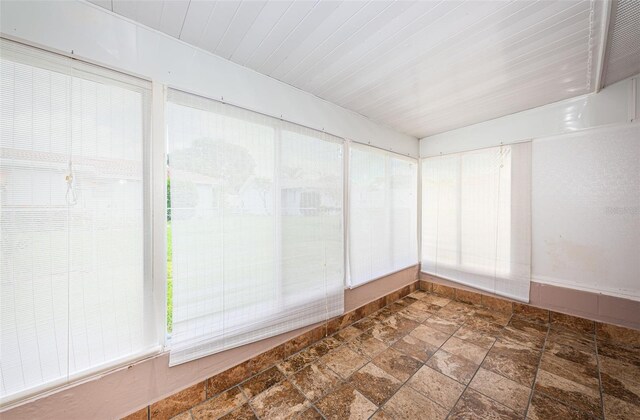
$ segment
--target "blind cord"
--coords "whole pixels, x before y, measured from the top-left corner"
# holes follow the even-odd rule
[[[66,201],[68,205],[73,205],[77,204],[78,199],[77,197],[77,193],[74,187],[75,185],[72,159],[70,154],[68,165],[68,172],[65,178],[67,185],[67,189],[65,197]]]

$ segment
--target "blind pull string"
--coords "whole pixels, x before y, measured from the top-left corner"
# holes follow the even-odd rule
[[[65,175],[65,180],[67,184],[67,189],[65,197],[67,204],[72,205],[76,205],[78,200],[77,193],[74,187],[75,185],[75,177],[73,171],[73,166],[72,159],[70,154],[68,165],[68,172],[66,176]]]

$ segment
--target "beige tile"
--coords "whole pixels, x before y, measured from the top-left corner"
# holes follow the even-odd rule
[[[466,341],[471,342],[480,347],[487,349],[487,350],[491,348],[496,340],[495,336],[490,335],[479,332],[472,326],[468,326],[462,325],[454,334],[455,337],[462,339]]]
[[[253,411],[248,403],[246,403],[241,406],[233,411],[221,417],[221,420],[257,420],[257,418],[253,412]],[[191,420],[191,417],[183,419],[186,420]]]
[[[591,388],[595,389],[599,389],[599,378],[597,366],[588,365],[576,363],[565,359],[548,352],[545,352],[542,357],[540,369]]]
[[[414,308],[414,304],[402,310],[398,314],[404,317],[420,323],[426,320],[431,314],[431,313],[421,309],[422,304]],[[418,302],[421,304],[424,302]]]
[[[443,345],[441,349],[453,354],[464,358],[472,362],[477,365],[481,364],[488,350],[481,347],[476,346],[470,342],[465,341],[455,337],[450,337]]]
[[[474,377],[469,386],[479,392],[510,408],[520,415],[524,415],[528,404],[531,389],[519,384],[514,381],[503,377],[490,371],[480,368]]]
[[[533,322],[529,322],[521,318],[513,318],[507,326],[503,329],[499,335],[500,339],[511,341],[518,344],[524,345],[536,350],[542,349],[546,336],[546,327],[542,324],[538,324]],[[529,326],[539,326],[542,330],[540,331],[532,332]]]
[[[298,413],[304,412],[310,406],[305,398],[289,381],[285,380],[263,392],[249,402],[254,411],[260,418],[277,419],[282,419],[289,418]]]
[[[539,362],[541,352],[532,350],[531,348],[509,342],[496,341],[496,342],[483,361],[482,367],[515,381],[527,387],[532,387],[535,375]]]
[[[450,418],[455,419],[503,419],[507,420],[518,419],[522,418],[510,409],[495,401],[471,389],[467,389],[462,396],[454,408],[451,413]]]
[[[370,420],[394,420],[393,418],[381,409],[379,409],[371,418],[370,416]]]
[[[382,323],[398,331],[401,336],[405,335],[409,333],[421,323],[419,323],[403,316],[399,312],[383,321]]]
[[[335,391],[330,393],[317,402],[316,406],[326,419],[330,420],[349,419],[367,419],[377,410],[377,406],[369,400],[351,385],[347,384]]]
[[[418,370],[422,363],[419,361],[392,348],[389,348],[374,358],[373,361],[376,365],[389,374],[402,381],[405,381]]]
[[[353,386],[372,402],[379,406],[394,394],[393,393],[402,385],[400,381],[371,362],[352,375],[349,381]]]
[[[202,403],[196,406],[191,410],[192,416],[194,420],[218,418],[234,410],[244,404],[247,400],[238,387],[234,387],[229,390],[222,393],[217,396]]]
[[[410,335],[407,335],[393,344],[393,348],[402,352],[424,363],[438,350],[438,347],[418,339]]]
[[[452,408],[464,390],[465,386],[443,374],[434,370],[424,365],[417,373],[408,380],[407,385],[444,407],[448,409]]]
[[[318,412],[316,408],[312,407],[311,407],[304,411],[303,413],[296,417],[295,416],[296,420],[323,420],[323,419],[322,415]]]
[[[432,303],[431,303],[426,300],[420,300],[413,304],[410,308],[414,310],[418,311],[429,316],[438,312],[443,307]],[[433,294],[434,298],[429,300],[440,300],[440,299],[444,301],[449,302],[449,300],[444,298],[438,297]]]
[[[363,356],[370,359],[388,348],[387,344],[379,340],[372,335],[371,330],[362,334],[347,345],[352,349]]]
[[[568,419],[575,420],[593,420],[593,417],[585,413],[562,403],[539,392],[534,392],[527,414],[527,419],[534,420]]]
[[[426,364],[426,365],[443,374],[450,377],[463,384],[468,384],[479,366],[461,357],[449,353],[441,349],[432,356]]]
[[[349,326],[342,329],[336,333],[332,336],[339,341],[344,342],[349,342],[362,333],[362,331],[357,328],[353,326]]]
[[[601,417],[602,410],[599,391],[555,375],[540,369],[537,374],[535,388],[536,392],[541,392],[556,399],[564,402],[568,405],[596,417]]]
[[[324,365],[319,363],[314,363],[307,366],[295,374],[291,376],[290,381],[299,388],[308,400],[314,401],[331,390],[339,386],[342,382],[339,376],[330,369]]]
[[[463,327],[471,327],[476,331],[483,334],[491,336],[497,336],[501,333],[505,326],[492,322],[489,320],[472,316],[472,317],[466,319]]]
[[[505,313],[483,308],[481,308],[474,311],[473,316],[474,318],[497,324],[503,326],[507,325],[511,317],[511,313]]]
[[[461,323],[452,321],[439,317],[437,314],[430,317],[423,322],[424,325],[431,327],[439,331],[443,332],[447,334],[452,334],[463,324]]]
[[[392,344],[403,336],[406,335],[405,334],[390,326],[382,323],[373,327],[370,331],[373,337],[374,337],[388,345]]]
[[[193,418],[191,414],[191,411],[186,411],[182,413],[175,416],[170,419],[172,420],[192,420]],[[140,419],[141,420],[146,420],[147,418],[146,416]],[[223,416],[226,417],[228,416]]]
[[[451,302],[451,300],[452,299],[441,296],[434,294],[428,294],[419,299],[424,303],[435,305],[439,307],[443,307],[447,305],[447,304]]]
[[[430,344],[434,346],[439,347],[450,337],[450,334],[444,333],[431,327],[424,325],[420,325],[413,330],[410,335],[420,340]]]
[[[640,419],[640,405],[633,404],[612,396],[605,393],[603,396],[604,400],[604,406],[605,418],[608,420],[617,420]]]
[[[333,350],[322,358],[321,361],[343,378],[345,379],[366,364],[368,360],[351,349],[347,346],[343,345],[343,346]]]
[[[448,411],[444,408],[406,385],[405,385],[383,406],[383,411],[394,419],[446,419]]]

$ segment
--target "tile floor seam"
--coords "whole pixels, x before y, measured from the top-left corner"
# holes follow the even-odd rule
[[[370,419],[376,415],[379,411],[383,410],[385,404],[392,398],[396,395],[396,393],[406,385],[407,386],[421,395],[425,397],[439,406],[442,407],[439,403],[436,402],[432,399],[426,396],[422,393],[414,389],[414,388],[407,384],[415,374],[419,371],[421,367],[424,367],[427,362],[433,355],[432,355],[424,362],[419,360],[399,349],[393,348],[393,345],[404,338],[408,336],[412,333],[415,328],[410,331],[388,345],[385,341],[385,345],[387,345],[387,349],[393,349],[401,353],[406,356],[411,358],[417,361],[421,364],[420,368],[418,369],[412,374],[403,382],[398,387],[389,397],[384,400],[378,405],[374,403],[378,408],[376,410],[369,418]],[[373,365],[378,366],[374,362],[372,357],[369,362],[375,364]],[[435,314],[430,313],[428,319],[435,315]],[[435,354],[442,346],[444,343],[433,353]],[[420,325],[425,325],[422,323],[417,323]],[[411,307],[410,303],[407,307]],[[439,308],[442,309],[444,306]],[[362,369],[361,367],[358,371]],[[404,315],[399,315],[402,316]]]
[[[420,369],[421,368],[425,366],[427,362],[433,355],[428,358],[427,361],[423,362],[414,358],[411,356],[399,350],[397,350],[408,357],[410,357],[422,364],[421,365],[419,369],[418,369],[412,374],[403,382],[401,384],[390,397],[386,399],[378,406],[378,410],[368,418],[371,419],[378,411],[383,410],[384,405],[400,391],[405,385],[431,401],[441,407],[443,406],[442,405],[438,403],[431,398],[424,395],[423,393],[416,390],[414,388],[407,384]],[[407,336],[411,334],[407,332],[407,334],[401,337],[398,341]],[[441,345],[438,349],[434,354],[443,346]],[[444,408],[446,409],[446,407],[442,407]]]
[[[603,392],[604,394],[602,383],[601,373],[600,362],[598,347],[597,333],[597,329],[594,329],[594,337],[595,347],[596,363],[598,375],[598,380],[600,397],[602,414],[602,420],[606,420],[605,407],[604,399]]]
[[[307,399],[313,404],[315,404],[314,401],[318,401],[325,397],[332,392],[337,389],[347,384],[347,380],[343,379],[340,375],[323,362],[319,360],[313,363],[316,363],[320,364],[336,375],[339,380],[338,386],[330,389],[323,393],[318,397],[313,400],[307,398],[305,394],[300,390],[300,391],[305,397]],[[299,388],[293,381],[290,381],[294,387]]]
[[[326,420],[326,416],[318,409],[316,407],[314,401],[308,398],[304,392],[303,393],[297,384],[288,378],[284,379],[289,381],[294,388],[304,396],[305,400],[309,401],[310,405],[307,409],[302,412],[297,414],[294,418],[302,414],[312,407],[316,409],[316,411],[320,414],[322,418]],[[334,389],[330,389],[330,390],[326,392],[317,398],[316,397],[315,401],[319,401],[321,399]],[[318,359],[317,361],[310,363],[321,363]],[[323,364],[327,369],[331,370],[329,367]],[[310,365],[309,363],[305,368]],[[339,385],[342,386],[343,384]]]
[[[541,351],[537,367],[534,376],[531,391],[525,412],[525,418],[527,418],[530,406],[535,392],[535,388],[538,374],[542,363],[542,359],[544,355],[550,331],[551,331],[551,323],[549,323]]]
[[[455,408],[469,388],[470,385],[481,366],[497,341],[497,336],[496,338],[478,366],[467,384],[466,384],[464,389],[448,413],[446,419],[450,419],[453,412]],[[487,396],[490,400],[494,401],[499,404],[504,405],[502,404]],[[510,315],[509,320],[510,321],[513,315]]]
[[[416,390],[408,384],[408,383],[422,367],[425,367],[427,362],[439,351],[449,338],[453,337],[453,336],[458,329],[462,327],[463,324],[458,326],[454,332],[446,339],[428,359],[424,362],[417,360],[421,363],[421,367],[412,374],[404,381],[392,395],[381,403],[378,409],[369,419],[371,419],[378,411],[383,410],[384,406],[398,392],[402,389],[405,385],[439,406],[446,410],[446,407],[444,407],[439,403],[432,399],[432,398],[425,395],[421,392]],[[443,306],[435,313],[431,313],[427,319],[431,318],[432,316],[436,316],[438,311],[448,305],[448,304]],[[399,339],[394,342],[394,343],[409,335],[414,330],[412,330],[403,336]],[[401,352],[409,357],[412,357],[401,351]],[[424,325],[424,323],[420,323],[420,325]],[[427,367],[431,369],[428,365]],[[450,301],[453,302],[453,300]]]
[[[260,418],[254,409],[250,402],[253,398],[249,398],[243,388],[240,387],[241,384],[246,382],[247,381],[253,377],[251,377],[237,385],[240,391],[245,397],[247,399],[246,403],[247,405],[253,413],[256,418],[256,419],[260,420]],[[278,384],[274,384],[273,386],[277,385]]]

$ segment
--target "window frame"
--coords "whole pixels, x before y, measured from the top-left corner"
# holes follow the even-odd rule
[[[162,260],[156,260],[156,225],[154,217],[158,212],[164,213],[156,204],[160,198],[154,190],[155,184],[152,174],[158,156],[153,156],[153,150],[158,154],[156,141],[152,131],[155,114],[154,105],[157,99],[151,81],[106,67],[93,64],[67,56],[0,37],[0,58],[40,69],[60,73],[72,78],[77,78],[98,83],[107,83],[140,93],[142,97],[142,176],[142,216],[143,276],[142,280],[143,290],[142,315],[146,334],[151,334],[156,336],[148,339],[156,344],[132,354],[92,366],[76,372],[0,397],[0,404],[5,410],[46,393],[57,392],[74,386],[83,381],[100,376],[109,371],[115,370],[163,352],[164,344],[159,328],[164,329],[162,318],[158,318],[158,302],[165,291],[160,286],[162,280],[155,276],[154,267],[166,266],[166,254]]]

